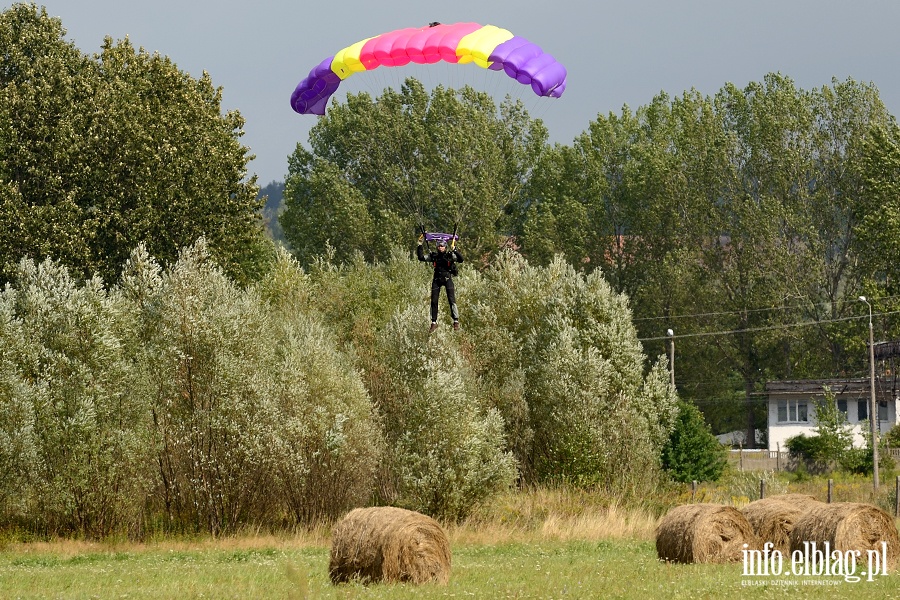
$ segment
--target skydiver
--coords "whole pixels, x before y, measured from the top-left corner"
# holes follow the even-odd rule
[[[419,235],[417,249],[417,256],[419,261],[431,263],[434,273],[431,288],[431,320],[430,333],[437,329],[438,306],[441,287],[445,287],[453,322],[453,329],[458,330],[460,326],[458,310],[455,298],[455,289],[452,277],[457,273],[456,263],[463,263],[464,259],[460,252],[455,247],[455,238],[448,252],[446,239],[440,239],[437,243],[437,251],[430,252],[426,255],[423,248],[424,235]]]

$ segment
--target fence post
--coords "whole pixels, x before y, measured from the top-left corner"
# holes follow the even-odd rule
[[[740,472],[743,472],[743,448],[742,443],[739,447],[739,468]]]
[[[777,442],[777,446],[776,467],[776,471],[780,471],[781,469],[781,457],[780,442]]]
[[[694,502],[696,495],[698,484],[697,480],[693,480],[692,483],[691,501]],[[900,480],[900,477],[898,477],[898,480]]]
[[[766,483],[764,479],[760,479],[760,499],[764,499],[766,496]]]
[[[827,501],[829,504],[832,503],[833,495],[833,479],[828,479]]]

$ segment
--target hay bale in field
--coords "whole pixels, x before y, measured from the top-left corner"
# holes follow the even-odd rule
[[[393,507],[355,508],[336,524],[333,530],[329,569],[331,581],[335,584],[357,579],[365,583],[376,582],[408,582],[419,584],[431,581],[444,584],[450,580],[451,554],[447,536],[439,524],[433,519],[420,513]]]
[[[822,504],[809,508],[800,519],[796,521],[791,536],[791,551],[804,550],[804,542],[816,542],[817,548],[821,550],[828,541],[830,549],[845,552],[849,550],[859,550],[865,557],[868,550],[882,551],[882,541],[887,542],[888,565],[892,567],[896,566],[900,557],[900,538],[894,519],[886,512],[873,505],[847,502],[843,503]]]
[[[784,494],[755,501],[742,508],[741,512],[748,520],[761,546],[769,542],[786,557],[790,551],[790,535],[794,528],[795,523],[810,507],[823,504],[813,496],[802,494]]]
[[[749,549],[757,549],[757,540],[752,528],[742,513],[733,507],[715,504],[691,504],[675,507],[661,519],[656,531],[656,545],[658,556],[662,560],[684,563],[711,563],[734,562],[741,560],[746,543]]]

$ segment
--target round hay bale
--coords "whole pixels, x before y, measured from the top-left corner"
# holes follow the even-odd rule
[[[869,550],[882,551],[882,542],[887,542],[887,561],[889,566],[893,567],[897,565],[900,558],[900,538],[894,519],[886,512],[873,505],[847,502],[812,506],[795,522],[791,537],[791,552],[804,549],[804,542],[816,542],[817,547],[821,549],[827,541],[831,551],[838,550],[842,552],[858,550],[864,558]]]
[[[822,504],[814,496],[802,494],[784,494],[755,501],[742,508],[741,512],[751,525],[761,547],[769,541],[774,545],[774,549],[779,551],[786,556],[791,550],[790,535],[794,528],[794,524],[806,511],[809,507]]]
[[[656,531],[656,545],[658,557],[663,560],[684,563],[713,563],[736,562],[741,560],[743,549],[757,549],[757,541],[752,528],[742,513],[733,507],[715,504],[689,504],[676,507],[661,519]]]
[[[419,584],[432,581],[442,584],[449,583],[451,556],[448,539],[440,525],[433,519],[420,513],[393,507],[355,508],[334,526],[332,537],[329,570],[332,583],[337,584],[355,579],[364,583],[377,582],[408,582]]]

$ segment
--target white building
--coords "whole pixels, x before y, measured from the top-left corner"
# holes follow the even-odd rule
[[[786,439],[803,433],[809,436],[816,435],[816,403],[825,399],[826,387],[834,394],[838,408],[845,416],[854,433],[854,446],[865,447],[865,432],[869,432],[868,417],[868,408],[870,401],[870,383],[868,378],[858,379],[803,380],[777,381],[766,383],[768,399],[768,447],[769,451],[786,450]],[[897,423],[898,392],[895,388],[894,379],[876,378],[876,399],[878,406],[878,428],[883,435]]]

